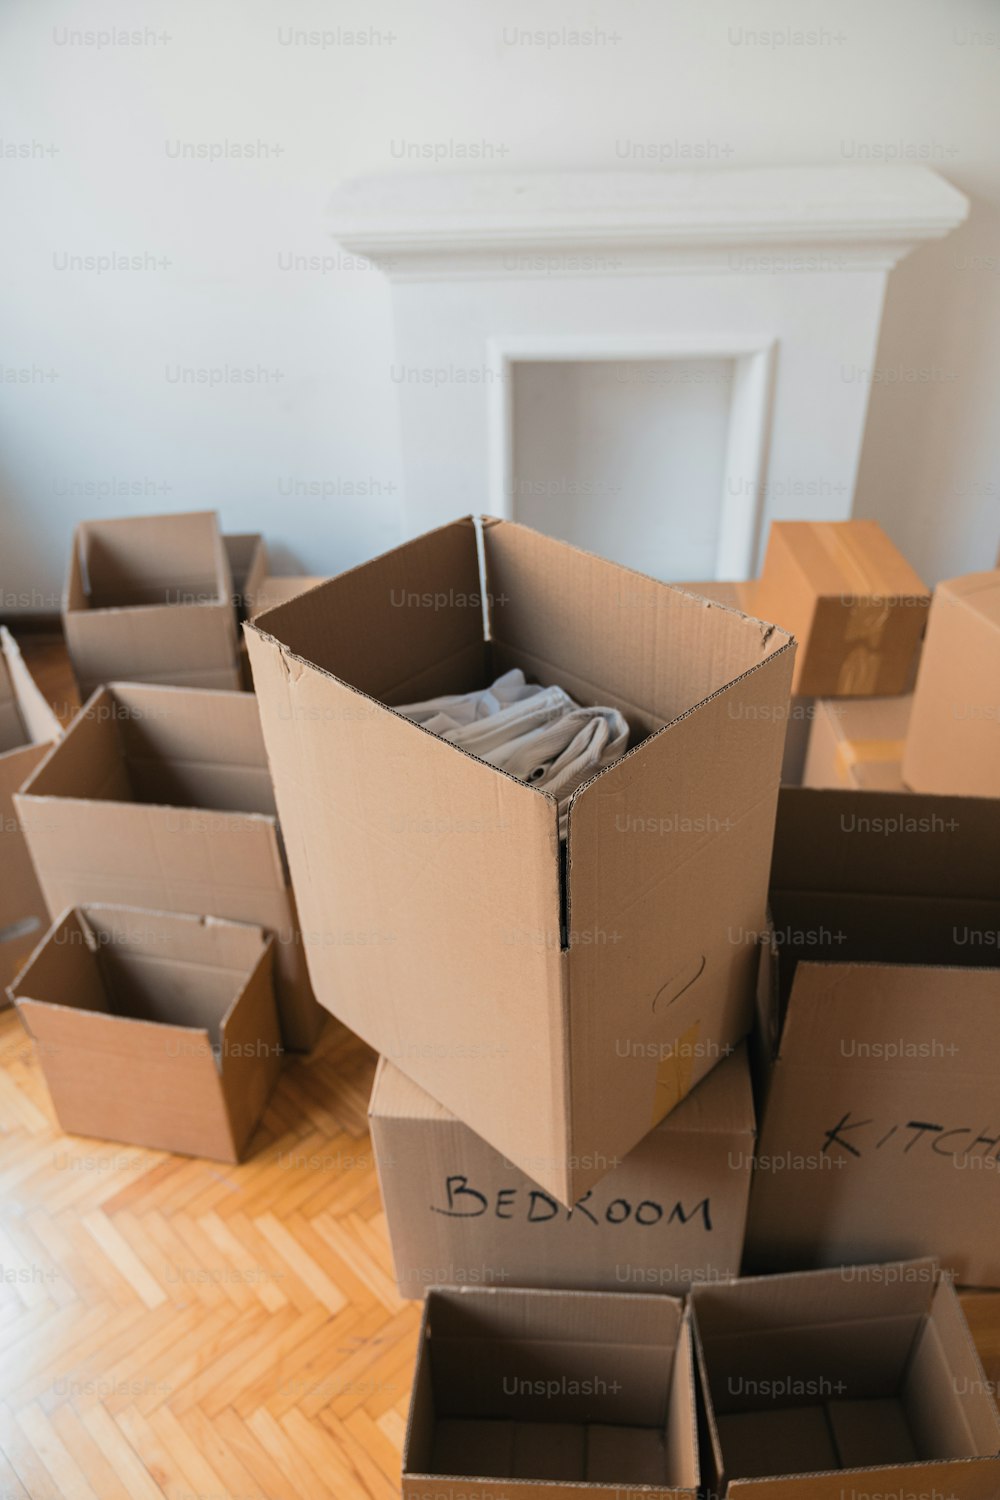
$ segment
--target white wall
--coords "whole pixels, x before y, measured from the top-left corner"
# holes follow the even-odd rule
[[[546,167],[737,166],[912,158],[933,164],[974,199],[969,223],[942,243],[919,250],[892,275],[876,369],[871,404],[856,513],[878,518],[930,579],[992,564],[1000,527],[1000,9],[993,0],[608,0],[578,8],[562,0],[285,0],[91,0],[10,0],[0,13],[3,222],[0,287],[0,607],[51,608],[58,597],[70,524],[80,516],[217,506],[228,530],[264,529],[285,570],[333,571],[391,544],[401,535],[401,497],[388,290],[379,273],[346,262],[328,238],[324,208],[339,179],[444,154],[446,166]],[[209,148],[260,142],[251,159],[178,159],[178,141]],[[142,270],[66,269],[65,257],[138,256]],[[139,43],[99,45],[95,32],[126,28]],[[178,369],[202,372],[203,384],[179,384]],[[823,484],[819,474],[772,478]],[[342,31],[325,46],[317,32]]]

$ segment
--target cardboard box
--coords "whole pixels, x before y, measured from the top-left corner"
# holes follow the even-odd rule
[[[265,1108],[281,1067],[281,1050],[271,974],[274,941],[255,926],[106,904],[69,909],[52,927],[8,992],[34,1042],[60,1127],[69,1133],[232,1162],[239,1160]]]
[[[798,646],[792,690],[794,694],[821,697],[888,695],[906,692],[930,601],[928,589],[874,521],[838,522],[773,522],[754,602],[755,613],[776,622],[795,636]]]
[[[214,512],[193,513],[81,522],[74,533],[63,608],[63,628],[72,665],[84,700],[99,685],[119,680],[235,690],[240,686],[233,590],[226,549]]]
[[[223,534],[223,541],[230,572],[234,603],[239,621],[249,618],[253,602],[259,593],[267,576],[268,560],[266,545],[260,533]]]
[[[751,1195],[745,1266],[753,1270],[791,1269],[933,1253],[962,1284],[1000,1287],[1000,864],[1000,801],[898,794],[783,790],[776,837],[772,898],[775,931],[762,952],[758,1037],[760,1142]]]
[[[699,1477],[694,1374],[689,1325],[678,1299],[638,1294],[443,1287],[428,1292],[419,1337],[414,1384],[403,1453],[402,1500],[469,1500],[617,1500],[630,1496],[659,1500],[696,1495]]]
[[[692,1289],[691,1304],[696,1353],[710,1439],[703,1461],[713,1469],[712,1494],[758,1500],[887,1500],[892,1496],[985,1500],[1000,1493],[1000,1419],[954,1288],[931,1259],[750,1279]]]
[[[968,575],[939,584],[935,592],[914,697],[910,729],[903,762],[903,778],[910,787],[923,792],[1000,797],[1000,570],[996,571]]]
[[[12,977],[22,959],[33,949],[48,920],[43,897],[33,869],[13,800],[14,794],[29,776],[61,733],[60,723],[28,671],[16,643],[5,627],[0,626],[0,966],[5,977]]]
[[[313,986],[323,1004],[561,1202],[571,1205],[673,1108],[748,1029],[755,959],[726,932],[761,922],[793,647],[780,631],[511,523],[490,519],[448,525],[302,595],[246,626],[258,700],[291,868],[297,879]],[[569,808],[566,850],[560,848],[556,801],[409,721],[391,706],[486,684],[515,665],[543,683],[558,682],[580,702],[618,705],[630,720],[633,749],[577,791]],[[340,945],[322,938],[333,920],[349,932],[384,939]]]
[[[887,790],[905,791],[902,779],[902,761],[913,695],[886,697],[822,699],[816,701],[802,781],[809,787],[839,789],[864,786]]]
[[[746,1049],[723,1061],[675,1110],[568,1211],[384,1058],[380,1063],[368,1111],[399,1290],[404,1297],[420,1298],[436,1282],[470,1285],[557,1286],[590,1290],[659,1290],[683,1295],[694,1281],[739,1275],[755,1142],[755,1126]]]
[[[257,923],[276,938],[275,978],[283,1040],[289,1050],[309,1050],[325,1019],[309,985],[293,892],[285,864],[256,703],[251,694],[119,683],[95,693],[17,796],[16,804],[47,907],[53,917],[69,906],[93,902],[138,903],[146,907]]]

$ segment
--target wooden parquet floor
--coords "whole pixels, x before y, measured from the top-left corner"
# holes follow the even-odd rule
[[[343,1500],[395,1497],[419,1309],[398,1299],[365,1119],[375,1057],[332,1019],[313,1056],[289,1061],[245,1164],[234,1167],[60,1135],[27,1037],[9,1009],[0,1020],[0,1500]],[[61,644],[27,637],[24,653],[63,717],[74,704]],[[964,1299],[991,1379],[1000,1380],[1000,1294]]]

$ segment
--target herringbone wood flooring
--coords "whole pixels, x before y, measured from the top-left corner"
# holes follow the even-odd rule
[[[370,1051],[332,1020],[312,1057],[290,1061],[245,1164],[236,1168],[60,1135],[31,1046],[13,1012],[0,1013],[0,1500],[303,1500],[397,1496],[399,1459],[419,1309],[397,1298],[366,1124],[366,1107],[375,1061]],[[27,639],[24,653],[62,715],[68,716],[74,701],[60,644]],[[1000,1378],[1000,1294],[964,1299],[991,1379]]]

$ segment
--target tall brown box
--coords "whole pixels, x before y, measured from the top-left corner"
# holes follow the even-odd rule
[[[729,927],[757,929],[762,922],[792,656],[791,642],[777,629],[506,521],[469,519],[439,529],[273,609],[246,627],[257,696],[316,992],[323,1004],[487,1141],[568,1206],[602,1177],[604,1161],[628,1152],[750,1029],[755,954],[727,937]],[[559,683],[580,702],[616,704],[630,720],[632,749],[573,794],[563,856],[556,799],[426,731],[392,706],[482,686],[516,665],[540,683]],[[355,935],[374,933],[381,941],[338,943],[326,936],[333,922]]]
[[[402,1463],[402,1500],[556,1500],[695,1499],[699,1478],[695,1385],[689,1323],[677,1298],[624,1293],[442,1287],[429,1290],[424,1309]]]
[[[68,911],[55,923],[9,991],[26,1029],[33,1038],[61,1128],[66,1132],[232,1162],[238,1162],[263,1112],[281,1067],[281,1050],[271,977],[273,941],[256,926],[124,907],[95,905]]]
[[[283,1040],[289,1050],[309,1050],[325,1020],[309,985],[293,890],[286,868],[256,703],[252,694],[118,683],[95,692],[16,797],[17,810],[50,914],[54,917],[70,906],[104,901],[257,923],[275,937],[275,978]]]
[[[935,591],[914,697],[910,728],[903,763],[903,778],[910,787],[923,792],[989,797],[1000,797],[1000,574],[1000,570],[968,575],[939,584]]]
[[[907,691],[930,600],[928,589],[874,521],[855,520],[843,522],[773,522],[763,568],[754,596],[754,612],[793,633],[798,643],[792,693],[818,697],[890,695]]]
[[[954,1288],[929,1259],[748,1279],[692,1289],[692,1324],[709,1437],[704,1463],[713,1495],[725,1500],[888,1500],[893,1497],[963,1500],[992,1500],[1000,1491],[1000,1419]]]
[[[783,790],[779,807],[771,899],[775,931],[762,952],[759,1015],[759,1162],[752,1185],[745,1265],[754,1271],[795,1269],[933,1253],[952,1276],[965,1285],[1000,1288],[1000,951],[1000,801],[870,792]]]
[[[6,977],[12,978],[20,961],[33,949],[48,922],[44,900],[32,865],[14,803],[14,796],[61,734],[60,724],[29,672],[14,639],[4,627],[0,626],[0,965]],[[6,997],[0,997],[0,1005],[6,1005]]]
[[[192,513],[80,522],[74,534],[63,605],[63,629],[82,700],[103,683],[125,681],[227,689],[240,687],[236,616],[227,550],[214,512]]]
[[[755,1141],[755,1124],[745,1046],[725,1060],[621,1161],[610,1163],[608,1173],[572,1210],[562,1206],[390,1063],[381,1060],[368,1113],[398,1285],[403,1296],[421,1298],[431,1284],[558,1286],[568,1289],[662,1291],[682,1296],[697,1281],[730,1278],[740,1272]]]

